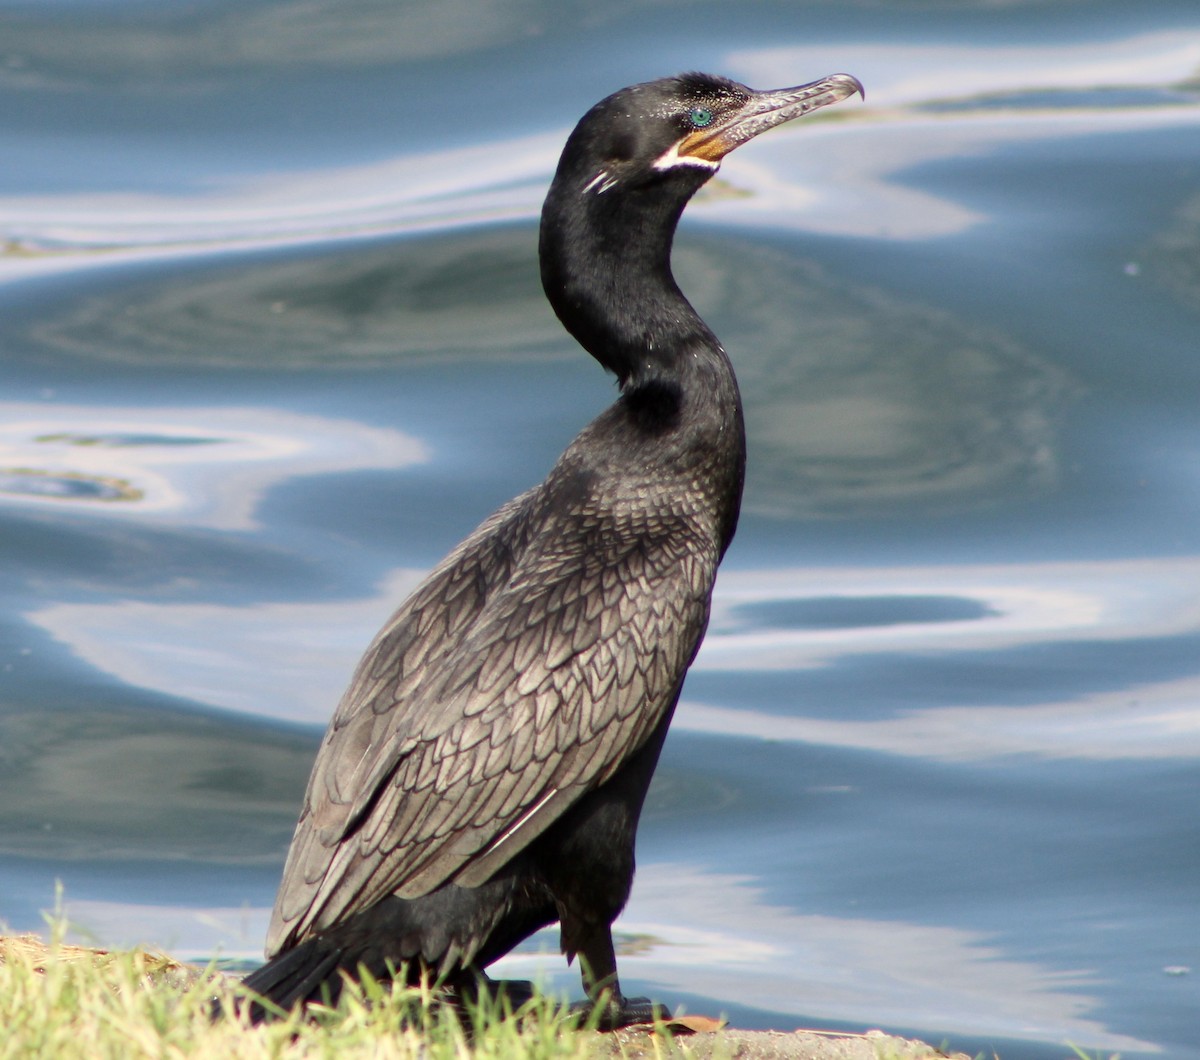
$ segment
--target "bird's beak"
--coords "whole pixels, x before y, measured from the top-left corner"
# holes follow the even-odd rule
[[[823,107],[843,100],[857,93],[865,99],[863,85],[852,75],[838,73],[805,85],[783,89],[754,92],[743,107],[725,116],[713,125],[688,134],[678,145],[677,154],[680,158],[691,157],[717,163],[732,150],[768,129]]]

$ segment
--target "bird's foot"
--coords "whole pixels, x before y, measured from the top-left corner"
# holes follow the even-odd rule
[[[461,1002],[497,1004],[506,1003],[514,1012],[532,999],[535,991],[532,981],[521,980],[493,979],[482,972],[477,972],[454,984],[452,988]]]
[[[514,1012],[533,998],[535,993],[533,982],[526,980],[517,980],[500,979],[488,981],[488,991],[495,1000],[505,999]]]
[[[582,1016],[585,1022],[591,1019],[598,1030],[609,1031],[637,1024],[649,1024],[671,1020],[671,1013],[661,1005],[643,997],[627,997],[606,992],[599,1001],[587,1000],[571,1004],[571,1012]]]

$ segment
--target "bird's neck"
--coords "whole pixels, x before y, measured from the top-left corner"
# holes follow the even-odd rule
[[[540,245],[542,280],[548,299],[567,330],[605,367],[616,374],[623,390],[679,379],[689,361],[706,355],[723,359],[717,339],[682,294],[671,273],[670,254],[676,225],[692,189],[675,197],[662,195],[660,190],[608,192],[578,191],[577,182],[555,181],[543,212]]]
[[[553,185],[543,213],[540,247],[542,278],[548,299],[566,328],[598,361],[618,376],[623,397],[589,427],[589,444],[567,452],[602,468],[589,467],[602,479],[633,487],[645,503],[657,484],[670,481],[686,482],[688,500],[708,513],[717,545],[722,555],[736,528],[744,475],[745,437],[740,398],[732,368],[717,339],[680,291],[670,271],[670,252],[676,224],[690,195],[703,180],[672,198],[659,188],[611,195],[579,193],[580,182],[562,180]]]

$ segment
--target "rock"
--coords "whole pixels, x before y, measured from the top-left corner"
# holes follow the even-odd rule
[[[787,1032],[725,1029],[712,1032],[677,1034],[668,1053],[703,1060],[847,1060],[971,1060],[964,1054],[943,1052],[923,1042],[895,1037],[876,1029],[860,1034],[806,1030]],[[631,1060],[661,1060],[664,1053],[662,1039],[656,1041],[652,1028],[635,1026],[598,1037],[597,1053],[599,1057],[622,1057]]]

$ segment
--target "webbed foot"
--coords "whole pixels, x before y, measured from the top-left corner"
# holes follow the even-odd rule
[[[465,1000],[469,998],[477,1001],[485,997],[494,1002],[505,1000],[514,1012],[534,997],[534,987],[532,981],[522,980],[494,979],[481,972],[476,972],[474,976],[458,985],[459,996]]]
[[[671,1019],[671,1013],[661,1005],[643,997],[628,997],[606,993],[599,1003],[590,1000],[577,1002],[571,1005],[571,1012],[582,1014],[584,1019],[593,1018],[598,1030],[609,1031],[637,1024],[648,1024]]]

